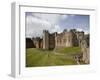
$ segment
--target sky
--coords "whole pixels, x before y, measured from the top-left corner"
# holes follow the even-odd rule
[[[89,22],[89,15],[84,15],[68,14],[59,14],[43,13],[37,13],[31,12],[27,12],[25,13],[26,23],[26,37],[31,37],[29,38],[36,37],[42,37],[43,33],[43,30],[47,30],[51,33],[56,32],[60,33],[63,32],[64,29],[70,30],[71,29],[77,29],[79,31],[84,31],[86,34],[89,33],[89,25],[90,27]]]

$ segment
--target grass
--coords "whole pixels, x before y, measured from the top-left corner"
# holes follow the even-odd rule
[[[67,54],[76,54],[81,52],[81,51],[80,47],[66,47],[68,48],[64,48],[56,49],[56,52]]]
[[[57,49],[53,51],[46,50],[33,48],[26,49],[26,67],[30,67],[41,66],[49,66],[64,65],[73,65],[77,64],[75,60],[74,60],[72,55],[75,54],[79,54],[80,52],[80,48],[78,47],[71,47],[67,48],[63,48]],[[56,53],[58,54],[55,54]]]

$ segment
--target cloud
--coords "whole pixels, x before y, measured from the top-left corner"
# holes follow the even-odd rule
[[[47,13],[49,14],[41,13],[32,13],[33,16],[39,18],[39,19],[47,21],[51,23],[51,24],[55,24],[60,20],[61,16],[62,15],[57,14],[53,14]]]
[[[69,29],[67,30],[75,28],[76,29],[79,31],[85,31],[85,33],[89,33],[89,28],[88,15],[87,17],[86,15],[84,20],[84,16],[71,14],[66,15],[68,14],[63,15],[57,14],[53,14],[47,13],[49,14],[42,13],[38,13],[26,12],[26,37],[32,37],[30,38],[35,37],[42,37],[43,35],[43,30],[47,30],[51,33],[56,32],[60,33],[64,30],[62,29]]]
[[[56,32],[61,33],[62,31],[61,27],[59,25],[55,25],[54,28],[54,30],[53,28],[51,32]]]
[[[60,32],[61,32],[61,29],[59,25],[57,25],[58,19],[59,21],[60,16],[59,16],[55,14],[54,15],[52,14],[53,15],[45,14],[40,14],[36,13],[38,14],[34,14],[28,15],[26,17],[26,37],[38,37],[36,36],[42,37],[43,33],[43,30],[47,30],[52,33],[53,32],[57,32],[55,31]]]
[[[83,29],[81,28],[77,28],[77,31],[83,31]]]
[[[62,18],[60,19],[64,20],[68,18],[70,16],[68,15],[62,15]]]
[[[89,34],[89,31],[88,30],[84,30],[81,28],[77,28],[77,31],[84,31],[85,34]]]

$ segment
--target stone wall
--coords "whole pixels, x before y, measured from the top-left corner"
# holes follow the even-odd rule
[[[64,33],[57,34],[56,39],[57,43],[56,41],[56,47],[59,47],[57,48],[62,47],[71,47],[72,45],[72,33],[68,32],[64,32]]]
[[[33,42],[31,38],[26,38],[26,48],[35,48],[36,47]]]
[[[45,30],[43,32],[43,49],[50,49],[63,47],[67,47],[80,46],[81,44],[81,42],[84,37],[84,32],[79,32],[75,30],[77,29],[72,29],[69,31],[67,31],[66,28],[63,32],[58,34],[57,32],[50,34],[49,31]]]
[[[66,31],[68,30],[65,30],[61,33],[56,35],[55,39],[56,37],[55,41],[56,39],[56,47],[59,47],[57,48],[62,47],[69,47],[78,46],[79,44],[76,33],[75,34],[75,30],[75,29],[68,32]]]
[[[50,34],[47,30],[44,30],[43,33],[43,49],[54,49],[55,47],[55,33]]]
[[[49,34],[49,49],[51,50],[55,48],[55,33],[51,33],[53,34]]]
[[[40,37],[37,37],[32,39],[33,41],[34,46],[35,44],[35,48],[43,48],[43,41]]]

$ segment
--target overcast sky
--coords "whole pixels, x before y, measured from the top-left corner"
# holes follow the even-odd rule
[[[89,33],[89,16],[87,15],[82,15],[66,14],[61,15],[63,14],[54,14],[40,13],[26,12],[25,16],[26,14],[26,37],[31,37],[29,38],[36,37],[40,37],[44,34],[42,34],[44,29],[49,31],[50,33],[54,32],[58,32],[59,33],[63,31],[65,29],[69,29],[67,30],[73,29],[77,29],[79,31],[84,31],[85,33]]]

